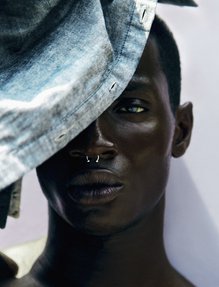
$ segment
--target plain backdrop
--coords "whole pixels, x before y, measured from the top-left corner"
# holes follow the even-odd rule
[[[219,170],[219,127],[219,115],[218,110],[219,102],[218,81],[219,57],[219,35],[218,31],[219,21],[218,13],[219,9],[219,0],[198,0],[199,8],[183,8],[166,5],[158,5],[158,14],[166,21],[173,32],[180,49],[182,65],[182,103],[186,101],[193,101],[195,120],[192,142],[187,153],[183,158],[172,161],[171,172],[167,190],[165,222],[165,243],[168,256],[174,266],[198,287],[219,287],[219,194],[218,190]],[[0,250],[30,240],[37,239],[46,234],[47,224],[47,217],[46,202],[38,186],[34,173],[33,172],[26,176],[23,185],[21,216],[18,220],[9,218],[6,229],[0,231]]]

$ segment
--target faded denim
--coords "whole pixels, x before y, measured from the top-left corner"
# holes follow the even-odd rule
[[[10,1],[6,0],[0,13],[0,141],[0,191],[19,179],[26,173],[40,164],[62,148],[101,114],[114,100],[120,96],[130,80],[136,68],[147,40],[151,25],[154,19],[157,0],[79,0],[75,1],[59,0],[36,1],[30,0],[20,0],[12,7],[7,5]],[[17,195],[18,185],[15,189]]]

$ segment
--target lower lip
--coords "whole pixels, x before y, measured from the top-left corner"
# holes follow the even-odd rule
[[[75,187],[73,185],[70,190],[68,192],[69,196],[74,202],[78,204],[91,206],[92,205],[99,205],[108,203],[114,200],[119,194],[119,193],[123,187],[122,185],[118,185],[116,186],[112,186],[92,187],[79,186]]]

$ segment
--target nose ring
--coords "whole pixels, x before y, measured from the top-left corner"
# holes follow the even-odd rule
[[[90,161],[91,161],[87,155],[86,154],[86,160],[88,164]],[[98,154],[97,157],[95,161],[95,162],[99,162],[100,156]]]
[[[90,161],[88,156],[86,154],[86,159],[88,164]]]

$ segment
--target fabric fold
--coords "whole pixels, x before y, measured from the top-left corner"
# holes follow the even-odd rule
[[[0,191],[18,180],[26,173],[40,164],[66,145],[111,105],[113,101],[121,95],[134,73],[146,43],[155,14],[157,0],[122,0],[106,1],[94,0],[88,1],[83,0],[79,1],[70,1],[73,5],[61,22],[48,32],[47,27],[43,38],[25,52],[13,54],[12,59],[13,65],[7,57],[7,68],[0,69]],[[26,1],[22,0],[25,6]]]

